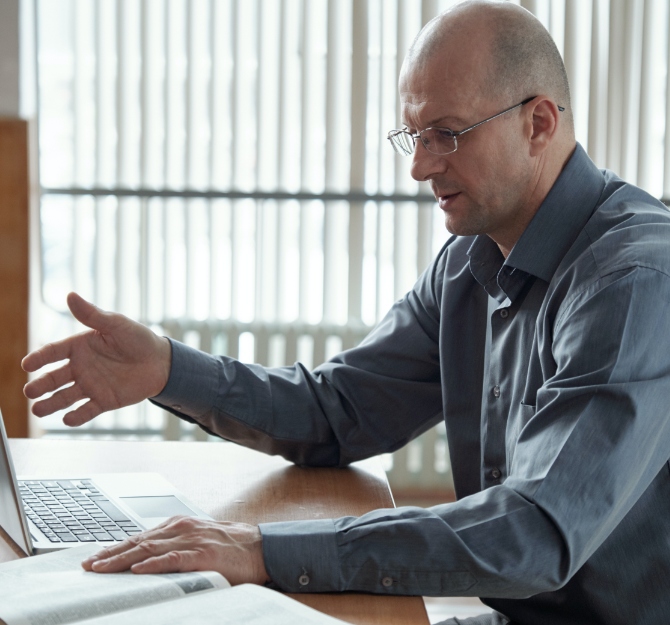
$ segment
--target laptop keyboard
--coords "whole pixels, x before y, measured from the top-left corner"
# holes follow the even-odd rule
[[[105,496],[97,490],[90,480],[60,480],[58,481],[23,481],[19,483],[19,489],[28,519],[43,532],[46,537],[53,543],[115,542],[143,531]]]

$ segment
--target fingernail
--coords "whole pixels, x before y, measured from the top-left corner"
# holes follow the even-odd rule
[[[104,568],[108,563],[109,561],[105,559],[101,560],[96,560],[92,563],[91,568],[95,570],[96,569]]]

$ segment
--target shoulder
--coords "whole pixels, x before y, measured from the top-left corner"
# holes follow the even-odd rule
[[[645,270],[649,280],[666,281],[670,274],[670,211],[661,202],[638,187],[627,183],[608,171],[603,171],[606,183],[596,208],[575,243],[565,256],[554,276],[549,290],[565,305],[577,298],[595,292],[619,280],[623,276]]]
[[[585,232],[589,240],[589,249],[600,275],[637,267],[647,267],[670,275],[670,211],[658,200],[641,189],[623,181],[610,172],[605,172],[606,184],[603,194],[602,201],[585,227]]]

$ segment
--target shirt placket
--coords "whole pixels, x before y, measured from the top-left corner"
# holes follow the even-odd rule
[[[505,435],[511,400],[511,380],[503,365],[503,339],[510,317],[509,300],[505,300],[502,304],[489,307],[490,338],[486,381],[483,392],[482,409],[482,488],[487,488],[499,484],[504,480],[506,471],[505,442]]]

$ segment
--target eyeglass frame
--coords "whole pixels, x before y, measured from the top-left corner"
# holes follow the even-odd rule
[[[454,131],[445,127],[429,127],[422,130],[419,133],[413,134],[407,129],[395,129],[388,132],[387,137],[396,153],[402,156],[408,156],[414,153],[418,139],[428,151],[434,154],[443,156],[456,152],[458,148],[458,143],[457,138],[483,124],[488,122],[530,102],[538,96],[532,96],[494,115],[476,123],[460,131]],[[424,142],[421,136],[429,130],[437,130],[449,132],[454,142],[454,148],[451,152],[437,153],[432,151]],[[411,152],[406,152],[394,143],[394,138],[401,134],[407,134],[412,139],[414,148]],[[563,112],[566,108],[558,106],[559,112]]]

